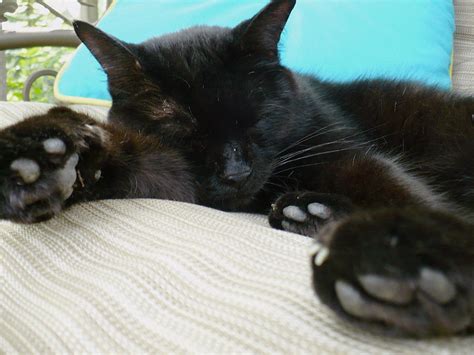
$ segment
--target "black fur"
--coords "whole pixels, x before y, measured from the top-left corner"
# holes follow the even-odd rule
[[[346,84],[337,84],[294,73],[279,63],[278,44],[281,32],[295,4],[295,0],[274,0],[255,16],[234,28],[196,27],[135,44],[122,42],[85,23],[75,22],[76,33],[99,61],[108,75],[113,104],[109,116],[110,124],[102,127],[114,137],[131,137],[129,148],[124,148],[120,138],[112,140],[109,148],[89,146],[80,152],[81,164],[85,164],[99,152],[106,152],[103,159],[95,158],[92,170],[103,167],[106,184],[92,188],[87,195],[75,190],[70,201],[89,199],[138,196],[170,198],[193,201],[195,193],[198,203],[226,210],[269,213],[271,226],[317,238],[327,258],[315,255],[314,286],[321,299],[345,318],[382,329],[422,336],[454,334],[472,332],[474,327],[474,98],[426,87],[418,83],[381,80],[362,80]],[[32,126],[25,125],[21,134],[11,135],[7,128],[0,136],[12,150],[12,155],[2,163],[3,196],[11,193],[9,163],[15,158],[27,154],[13,148],[20,138],[31,134]],[[405,292],[394,293],[389,301],[378,296],[360,280],[369,275],[383,278],[381,285],[399,285]],[[20,218],[7,206],[4,218],[29,222],[36,220]],[[433,291],[425,286],[427,282],[439,288]],[[138,187],[134,191],[130,185],[131,178]],[[127,159],[142,163],[122,164]],[[50,217],[60,209],[56,208],[45,216]],[[189,168],[196,181],[190,182]],[[173,159],[157,158],[169,154]],[[168,190],[181,192],[173,195]]]

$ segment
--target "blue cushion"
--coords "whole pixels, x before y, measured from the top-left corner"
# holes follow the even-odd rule
[[[283,63],[292,69],[304,73],[317,74],[320,78],[341,82],[368,77],[378,77],[415,80],[447,89],[451,86],[449,69],[451,60],[454,26],[454,9],[452,0],[298,0],[282,37],[281,46]],[[116,0],[112,8],[100,22],[99,28],[129,42],[140,42],[151,37],[199,24],[233,26],[252,16],[266,4],[268,0]],[[56,81],[55,90],[57,98],[71,102],[94,103],[105,104],[110,97],[107,91],[106,78],[99,65],[85,47],[81,45],[72,59],[63,69]]]

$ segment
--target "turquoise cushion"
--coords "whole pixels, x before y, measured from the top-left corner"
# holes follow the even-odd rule
[[[448,89],[451,84],[449,69],[451,60],[454,26],[454,8],[451,0],[298,0],[282,38],[282,62],[297,72],[316,74],[321,78],[341,82],[368,77],[416,80]],[[226,26],[234,26],[243,20],[251,17],[266,4],[269,0],[145,0],[117,0],[112,9],[100,22],[99,28],[129,42],[140,42],[151,37],[199,24]],[[58,78],[56,84],[57,97],[67,101],[77,102],[76,98],[91,99],[110,100],[106,85],[106,78],[99,65],[85,47],[81,46]]]

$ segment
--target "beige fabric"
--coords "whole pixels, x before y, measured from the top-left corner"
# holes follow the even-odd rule
[[[454,43],[454,55],[453,78],[453,86],[456,91],[470,94],[474,94],[474,0],[454,0],[456,13],[456,31]]]
[[[340,321],[325,307],[321,305],[311,290],[308,250],[312,243],[308,238],[270,229],[264,217],[226,213],[188,204],[154,200],[131,200],[88,203],[75,207],[49,222],[31,226],[22,226],[0,221],[0,263],[1,269],[0,310],[0,353],[125,353],[302,353],[325,354],[440,353],[470,354],[474,348],[474,337],[424,341],[402,340],[370,335]],[[0,103],[0,125],[11,124],[29,112],[45,112],[47,105]],[[92,114],[100,118],[105,113],[93,107]]]

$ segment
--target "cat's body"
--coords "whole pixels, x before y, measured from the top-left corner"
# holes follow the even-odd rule
[[[279,64],[277,46],[281,32],[295,3],[290,0],[275,0],[253,18],[232,29],[213,27],[198,27],[136,45],[123,43],[84,23],[76,23],[76,31],[107,72],[113,102],[108,125],[93,124],[88,117],[57,108],[45,116],[35,117],[0,132],[0,149],[5,153],[0,160],[1,217],[22,222],[32,222],[49,218],[66,205],[83,200],[130,197],[158,197],[198,203],[226,210],[269,213],[271,226],[317,238],[313,259],[314,285],[321,299],[344,317],[361,323],[420,336],[471,332],[474,328],[474,99],[436,90],[413,83],[372,80],[341,84],[322,82],[315,78],[294,73]]]
[[[372,158],[380,165],[390,167],[394,178],[402,179],[405,172],[407,180],[403,184],[408,192],[419,200],[434,208],[451,208],[461,215],[472,216],[474,209],[474,164],[470,164],[474,155],[473,99],[407,82],[396,82],[380,80],[371,80],[342,84],[325,83],[311,77],[305,77],[293,74],[298,95],[293,100],[292,114],[279,128],[273,123],[262,128],[274,139],[274,150],[280,152],[273,162],[272,171],[268,181],[272,187],[261,190],[262,203],[242,201],[240,205],[233,205],[237,199],[219,206],[219,201],[207,201],[225,209],[246,209],[266,212],[275,196],[264,194],[269,191],[280,193],[289,190],[305,190],[329,193],[339,193],[349,197],[361,207],[396,206],[398,194],[402,205],[408,203],[406,194],[398,190],[393,191],[393,199],[381,201],[376,191],[383,188],[386,169],[380,173],[373,168],[370,174],[363,174],[358,181],[354,175],[351,182],[336,182],[338,175],[332,171],[342,162],[349,161],[349,165]],[[363,189],[364,185],[371,188],[374,194],[367,194]]]

